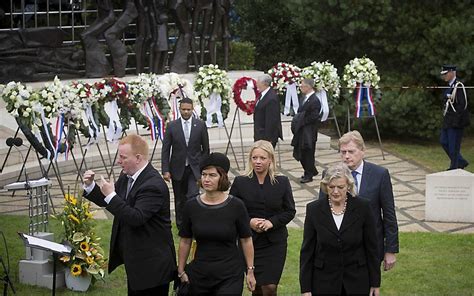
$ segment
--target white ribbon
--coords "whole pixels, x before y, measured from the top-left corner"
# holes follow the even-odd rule
[[[100,130],[96,124],[94,118],[92,110],[91,105],[87,105],[86,109],[85,110],[86,118],[90,136],[89,140],[86,146],[86,150],[87,149],[92,145],[98,142],[99,140],[100,134]]]
[[[299,104],[297,92],[296,83],[287,84],[289,83],[286,84],[286,95],[285,99],[284,114],[289,116],[290,112],[290,107],[292,101],[293,104],[293,108],[294,114],[298,114],[297,113],[299,106]]]
[[[322,114],[321,117],[320,121],[323,122],[327,120],[329,113],[329,108],[327,96],[327,92],[324,89],[316,91],[316,95],[320,101],[321,105],[321,109],[320,114]]]
[[[249,89],[249,87],[253,90],[255,87],[253,80],[250,79],[246,81],[247,85],[247,87],[245,88]]]
[[[109,117],[109,123],[107,133],[107,138],[109,142],[115,142],[119,140],[122,132],[122,127],[120,122],[119,113],[119,109],[116,100],[109,102],[107,102],[104,106],[104,108],[106,112]]]
[[[44,110],[41,108],[40,107],[41,119],[44,131],[45,136],[46,135],[48,143],[53,150],[54,156],[55,158],[56,156],[56,151],[48,129],[48,123],[45,116]],[[51,153],[49,149],[45,146],[46,150],[48,151],[47,155],[48,159],[51,159]]]
[[[206,123],[207,127],[211,127],[212,125],[212,115],[215,114],[217,115],[218,127],[223,127],[223,116],[221,111],[222,103],[222,99],[220,94],[215,92],[211,93],[210,98],[205,107],[207,112],[206,117],[207,118]]]

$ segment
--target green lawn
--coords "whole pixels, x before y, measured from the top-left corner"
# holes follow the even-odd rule
[[[406,233],[400,233],[400,253],[397,258],[397,266],[391,272],[383,272],[381,293],[384,295],[472,295],[474,288],[474,234]],[[27,231],[28,217],[0,215],[0,228],[5,234],[10,254],[11,273],[18,295],[51,295],[50,291],[45,289],[18,284],[18,262],[24,255],[24,249],[23,244],[16,233],[18,231]],[[298,273],[299,263],[299,253],[302,237],[302,229],[290,229],[289,246],[287,261],[279,289],[280,295],[297,295],[299,291]],[[123,267],[107,276],[105,282],[98,282],[88,291],[86,295],[126,295],[126,285]],[[111,224],[110,220],[99,220],[96,232],[102,237],[107,255]],[[77,295],[79,294],[63,289],[59,289],[57,295]],[[52,221],[51,231],[59,233],[60,228],[56,221]],[[3,246],[0,244],[0,251],[3,252]]]
[[[409,142],[405,141],[384,140],[382,142],[384,149],[398,156],[402,157],[425,167],[433,172],[445,171],[449,166],[449,159],[439,143],[435,141],[422,141],[414,140]],[[466,169],[466,170],[474,173],[474,136],[467,136],[465,135],[462,142],[461,152],[463,156],[470,164]],[[370,142],[371,144],[378,145],[378,143]]]

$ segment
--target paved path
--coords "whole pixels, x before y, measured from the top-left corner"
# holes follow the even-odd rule
[[[384,161],[379,148],[369,146],[366,152],[366,159],[370,161],[388,168],[391,174],[395,198],[397,217],[400,231],[444,232],[457,233],[474,233],[474,223],[459,223],[429,222],[424,219],[425,203],[425,176],[429,172],[418,166],[386,152]],[[311,201],[318,195],[320,178],[316,177],[314,182],[299,184],[299,179],[302,174],[300,163],[294,160],[288,145],[283,145],[279,155],[281,160],[279,171],[290,178],[297,209],[296,217],[288,226],[295,227],[303,227],[305,215],[306,204]],[[22,197],[12,198],[6,193],[0,193],[0,212],[7,212],[27,214],[27,211],[18,211],[28,207],[26,200]],[[317,168],[321,173],[328,165],[339,161],[339,155],[335,149],[321,150],[316,151]],[[237,170],[237,164],[234,158],[230,156],[232,169],[229,174],[232,180],[234,176],[244,173],[242,159],[238,159],[241,170]],[[60,209],[62,198],[58,186],[54,186],[51,191],[56,208]],[[63,182],[70,185],[72,192],[76,177],[73,173],[63,175]],[[99,208],[95,218],[110,219],[111,214]],[[160,167],[159,161],[153,161],[156,168]],[[95,170],[102,174],[105,170]],[[170,205],[173,209],[173,200]],[[119,173],[119,167],[115,171]],[[172,193],[171,185],[169,186]]]

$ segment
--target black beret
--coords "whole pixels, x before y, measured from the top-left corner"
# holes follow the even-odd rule
[[[230,162],[227,156],[221,153],[215,152],[209,155],[201,161],[200,167],[200,171],[202,172],[204,168],[211,166],[223,168],[225,172],[228,172],[230,167]]]
[[[445,64],[444,66],[443,64],[440,74],[443,75],[451,71],[456,71],[457,67],[454,65],[449,65]]]

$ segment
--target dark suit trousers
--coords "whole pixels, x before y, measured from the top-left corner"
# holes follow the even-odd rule
[[[197,185],[197,181],[194,176],[194,175],[190,166],[186,166],[181,180],[172,179],[172,184],[174,196],[176,223],[179,230],[182,220],[182,212],[185,204],[187,200],[199,193],[199,189]]]
[[[315,166],[315,142],[310,149],[302,149],[301,152],[301,156],[300,163],[301,163],[304,170],[304,176],[306,179],[310,179],[314,176],[318,174],[318,172]]]

